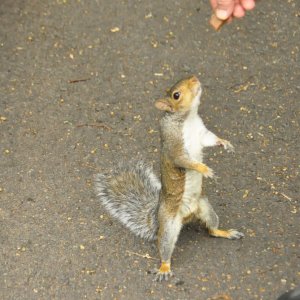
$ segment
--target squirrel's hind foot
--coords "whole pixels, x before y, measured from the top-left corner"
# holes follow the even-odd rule
[[[210,235],[216,237],[220,237],[230,239],[240,239],[244,237],[244,235],[243,233],[238,231],[234,229],[224,230],[214,229],[210,229],[209,232]]]
[[[230,233],[230,237],[228,238],[233,239],[239,239],[244,238],[244,234],[243,233],[238,231],[234,229],[230,229],[229,231]]]
[[[160,282],[164,281],[168,281],[170,277],[174,276],[173,275],[173,272],[171,270],[170,265],[169,263],[165,263],[163,262],[160,267],[159,269],[156,269],[150,272],[155,275],[154,281]]]

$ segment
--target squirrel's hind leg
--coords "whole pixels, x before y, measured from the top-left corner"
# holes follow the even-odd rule
[[[171,218],[163,218],[159,220],[160,222],[158,237],[158,247],[160,255],[161,261],[160,268],[156,271],[156,275],[155,280],[158,281],[168,280],[173,274],[171,270],[171,257],[180,232],[182,227],[182,222],[181,218],[177,217]]]
[[[210,235],[214,237],[220,237],[230,239],[239,239],[245,236],[244,235],[244,234],[234,229],[224,230],[222,230],[218,229],[219,225],[219,219],[213,208],[210,203],[209,203],[207,198],[201,198],[199,201],[199,209],[196,215],[206,226]]]

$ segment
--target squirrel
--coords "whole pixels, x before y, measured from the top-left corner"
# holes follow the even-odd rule
[[[96,174],[95,185],[97,195],[103,205],[110,214],[116,218],[136,235],[149,241],[157,240],[161,263],[160,268],[155,272],[157,281],[167,280],[173,274],[171,270],[171,257],[177,240],[183,225],[193,221],[198,221],[205,224],[209,234],[214,237],[221,237],[229,239],[241,239],[245,234],[233,229],[227,230],[219,230],[219,219],[207,198],[202,195],[202,183],[203,177],[213,177],[214,173],[208,166],[203,163],[203,148],[218,145],[229,151],[234,151],[234,147],[229,141],[220,138],[206,128],[198,113],[202,90],[200,81],[195,75],[177,82],[168,92],[168,96],[155,102],[155,107],[165,113],[160,122],[161,131],[161,157],[160,162],[161,182],[153,172],[152,168],[142,162],[138,162],[134,165],[124,166],[111,177],[101,174]]]

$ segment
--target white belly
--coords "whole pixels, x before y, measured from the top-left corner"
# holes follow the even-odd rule
[[[184,147],[186,152],[188,153],[190,159],[198,162],[202,162],[203,158],[202,150],[203,148],[201,141],[201,137],[205,128],[202,121],[198,115],[199,114],[191,114],[184,123],[183,130]],[[198,202],[201,195],[202,187],[202,174],[196,171],[187,169],[186,171],[185,184],[182,204],[181,211],[182,216],[184,217],[194,212],[198,209]]]
[[[185,217],[197,211],[199,206],[199,200],[201,195],[202,187],[202,174],[196,171],[192,170],[186,170],[185,184],[183,196],[182,201],[182,205],[180,210],[182,217]]]
[[[185,151],[188,153],[190,158],[199,162],[202,162],[202,152],[203,146],[201,142],[201,136],[203,135],[203,131],[205,131],[205,127],[201,119],[197,113],[190,113],[190,114],[185,121],[183,127],[183,138]]]

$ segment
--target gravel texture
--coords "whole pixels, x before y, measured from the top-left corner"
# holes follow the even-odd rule
[[[2,0],[0,4],[0,240],[0,299],[222,299],[229,300],[276,299],[280,294],[298,285],[300,281],[299,255],[299,168],[300,70],[299,66],[300,4],[298,0],[259,1],[255,10],[242,19],[224,27],[216,33],[207,25],[211,13],[208,1],[190,0],[141,1],[67,0],[38,1]],[[183,230],[173,255],[173,270],[176,276],[166,283],[156,283],[148,272],[159,264],[156,247],[135,237],[108,215],[99,204],[93,190],[93,175],[98,172],[110,172],[118,161],[141,159],[152,162],[159,175],[159,119],[161,115],[153,105],[155,99],[164,95],[166,89],[178,80],[191,74],[198,75],[204,87],[200,114],[208,128],[234,144],[236,151],[233,156],[218,148],[207,150],[205,161],[219,177],[216,181],[206,179],[205,190],[219,216],[222,228],[237,228],[245,233],[245,239],[234,241],[212,238],[199,226],[189,226]]]

